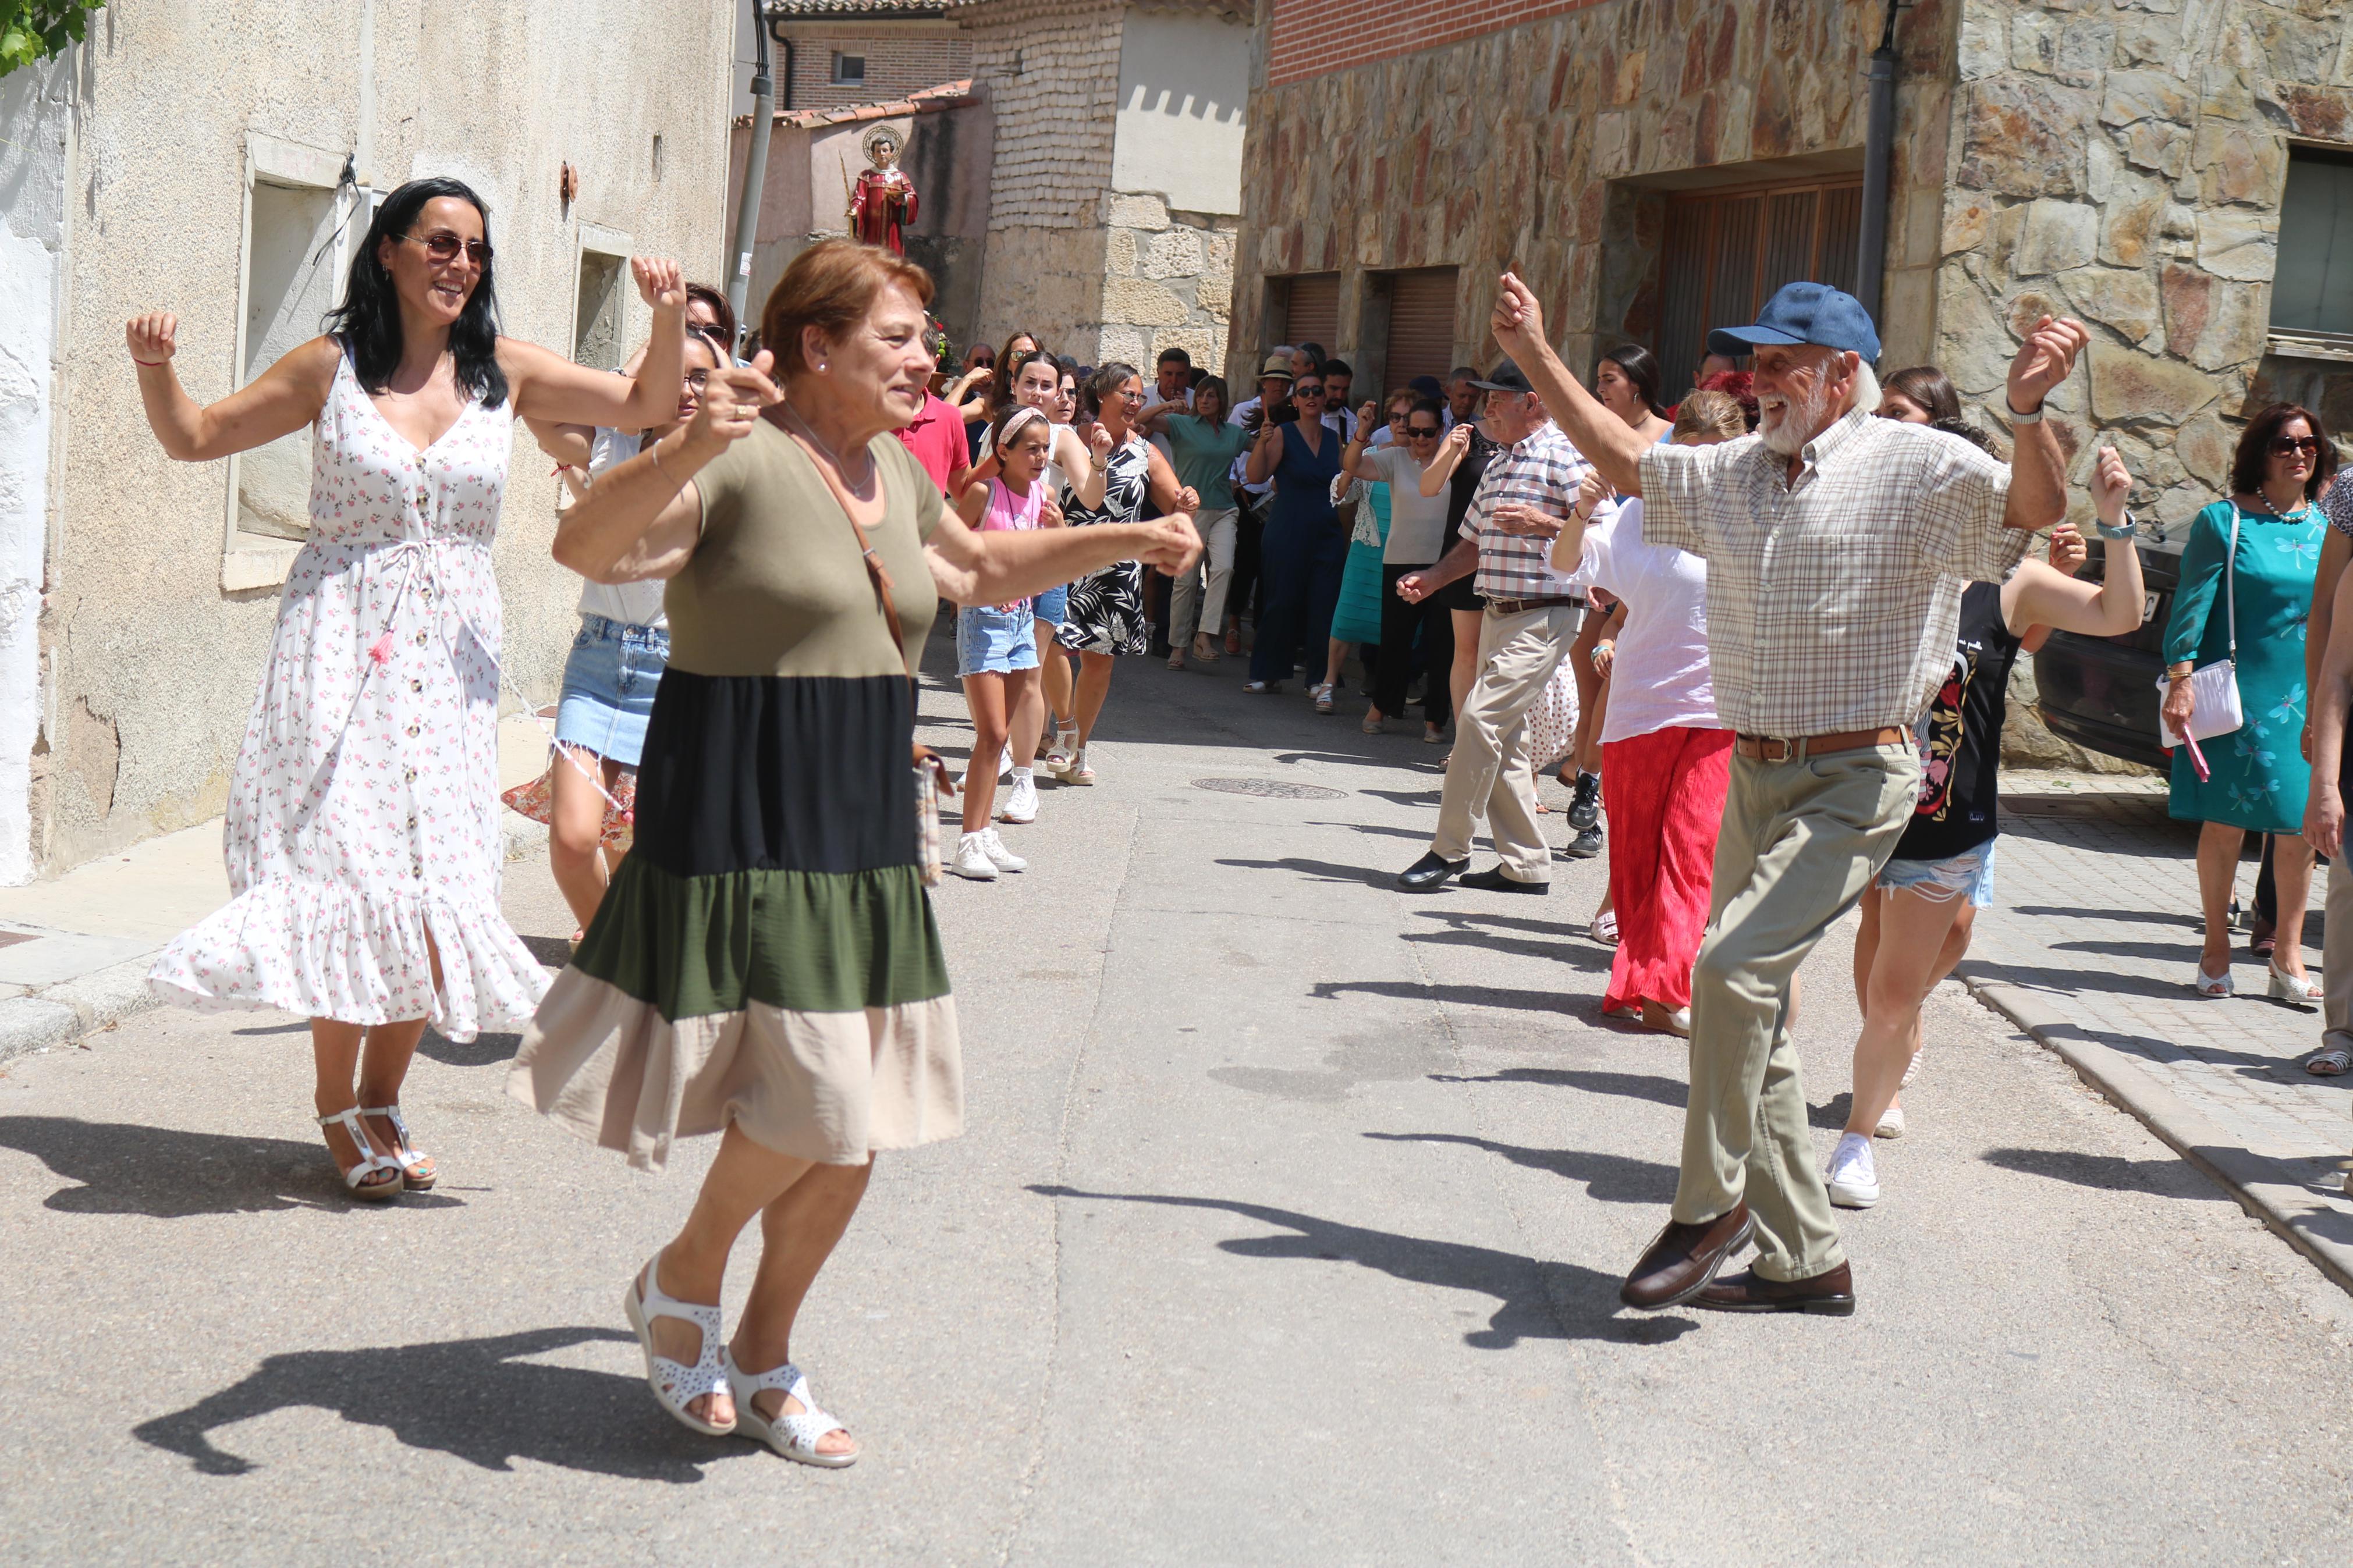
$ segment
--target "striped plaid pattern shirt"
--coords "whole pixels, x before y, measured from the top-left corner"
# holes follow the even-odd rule
[[[1488,520],[1496,507],[1520,501],[1565,520],[1573,510],[1580,484],[1589,466],[1556,424],[1548,420],[1518,443],[1498,447],[1482,477],[1458,531],[1461,537],[1477,541],[1479,554],[1473,586],[1480,597],[1491,599],[1529,599],[1566,596],[1577,591],[1549,566],[1550,540],[1508,534],[1489,525]]]
[[[1970,581],[2001,582],[2022,558],[2033,535],[2002,525],[2011,469],[1961,437],[1854,411],[1803,447],[1798,477],[1754,435],[1713,447],[1651,446],[1639,459],[1645,541],[1683,549],[1706,559],[1708,655],[1718,714],[1739,733],[1783,739],[1915,724],[1953,660],[1962,595]]]

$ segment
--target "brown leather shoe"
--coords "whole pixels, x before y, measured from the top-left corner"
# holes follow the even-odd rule
[[[1856,1309],[1850,1265],[1842,1263],[1826,1272],[1797,1281],[1781,1282],[1764,1278],[1750,1268],[1705,1287],[1693,1300],[1691,1304],[1704,1309],[1730,1311],[1771,1312],[1792,1311],[1823,1315],[1852,1315]]]
[[[1621,1288],[1620,1299],[1626,1305],[1643,1310],[1657,1310],[1679,1305],[1699,1295],[1711,1282],[1724,1263],[1749,1242],[1754,1227],[1745,1203],[1704,1224],[1692,1225],[1671,1220],[1646,1250]]]

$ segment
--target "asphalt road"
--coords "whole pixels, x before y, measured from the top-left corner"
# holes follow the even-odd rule
[[[0,1538],[12,1563],[782,1561],[831,1563],[1992,1562],[2346,1563],[2353,1550],[2353,1302],[2050,1057],[1956,994],[1934,997],[1909,1137],[1881,1149],[1885,1201],[1846,1225],[1862,1306],[1850,1321],[1621,1312],[1615,1284],[1665,1215],[1680,1129],[1684,1047],[1594,1018],[1608,952],[1581,937],[1604,873],[1563,864],[1550,898],[1394,891],[1432,819],[1438,749],[1239,691],[1240,673],[1173,675],[1140,659],[1122,666],[1092,789],[1050,791],[1037,826],[1007,832],[1033,870],[938,894],[964,1024],[970,1132],[881,1163],[869,1202],[806,1310],[796,1357],[867,1447],[853,1470],[822,1473],[670,1425],[646,1394],[618,1297],[690,1202],[707,1142],[651,1179],[540,1122],[501,1093],[512,1037],[429,1045],[405,1098],[444,1184],[385,1212],[343,1204],[311,1124],[304,1027],[283,1016],[161,1013],[0,1072]],[[1823,1152],[1841,1119],[1854,1016],[1842,930],[1810,961],[1799,1027]],[[511,867],[508,904],[522,931],[553,940],[569,928],[541,863]],[[962,706],[942,687],[924,704],[954,745]],[[1309,795],[1226,794],[1204,779],[1310,786]]]

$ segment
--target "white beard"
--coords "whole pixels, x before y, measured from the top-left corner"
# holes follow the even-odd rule
[[[1767,449],[1785,458],[1798,456],[1823,426],[1830,412],[1831,395],[1825,379],[1814,378],[1805,383],[1802,390],[1791,395],[1766,395],[1759,397],[1760,420],[1758,432]]]

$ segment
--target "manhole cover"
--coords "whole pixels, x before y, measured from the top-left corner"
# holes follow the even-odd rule
[[[1253,778],[1204,778],[1192,781],[1194,787],[1214,792],[1260,797],[1308,800],[1331,800],[1345,798],[1346,792],[1320,786]]]

